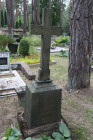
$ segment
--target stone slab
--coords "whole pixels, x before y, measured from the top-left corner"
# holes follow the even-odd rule
[[[30,129],[28,128],[26,120],[24,118],[24,113],[20,112],[17,114],[17,118],[19,125],[23,138],[32,137],[36,138],[41,137],[42,134],[45,134],[50,136],[55,130],[57,132],[59,129],[60,124],[64,122],[62,120],[59,122],[54,123],[46,125],[41,126],[36,128]]]
[[[26,88],[26,97],[25,108],[24,115],[27,122],[27,124],[29,128],[29,129],[44,125],[53,123],[58,122],[61,120],[61,99],[62,89],[57,86],[52,82],[48,83],[42,83],[32,82],[32,83],[27,85]]]
[[[14,71],[4,71],[0,72],[0,96],[6,96],[14,94],[16,94],[18,90],[19,89],[22,91],[20,92],[25,91],[26,84],[24,82],[16,70],[12,70]]]
[[[50,49],[50,53],[57,53],[61,51],[61,50],[65,51],[69,51],[69,49],[67,48],[57,47],[54,49]],[[41,48],[37,48],[38,51],[41,51]]]
[[[21,70],[23,74],[28,78],[26,79],[33,80],[34,80],[36,76],[35,76],[33,72],[28,65],[24,62],[17,62],[19,63],[15,63],[11,64],[11,68],[14,69]]]

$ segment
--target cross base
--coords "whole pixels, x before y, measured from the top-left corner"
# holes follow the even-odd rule
[[[35,81],[39,84],[48,83],[50,83],[54,80],[45,80],[41,81],[37,79]]]
[[[60,87],[59,87],[54,83],[53,82],[49,83],[44,83],[40,84],[36,82],[31,82],[33,83],[27,84],[26,89],[25,105],[24,116],[26,120],[28,128],[31,129],[39,127],[45,125],[53,123],[58,122],[61,120],[61,97],[62,91]]]
[[[46,81],[50,80],[50,69],[46,70],[39,69],[38,72],[38,80],[41,81]]]
[[[23,138],[32,137],[36,138],[41,137],[42,134],[47,134],[45,135],[51,136],[54,131],[58,132],[59,131],[59,127],[63,122],[63,120],[62,120],[58,122],[53,123],[46,125],[41,126],[36,128],[29,129],[27,125],[26,120],[24,118],[24,113],[23,112],[19,112],[17,115],[17,118],[19,125]]]

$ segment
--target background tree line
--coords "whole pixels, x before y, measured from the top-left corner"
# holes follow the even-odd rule
[[[52,21],[54,26],[57,25],[61,25],[63,28],[63,32],[69,34],[69,20],[70,4],[67,8],[66,5],[66,0],[48,0],[31,0],[33,1],[25,0],[10,0],[2,1],[0,0],[0,25],[1,27],[14,26],[11,28],[22,28],[24,29],[24,33],[28,30],[29,24],[33,23],[36,24],[41,24],[42,22],[42,8],[48,8],[48,7],[53,9],[53,18],[52,16],[53,21]],[[12,22],[13,25],[10,25],[9,21]],[[11,4],[13,6],[10,6]],[[10,2],[10,5],[9,4]]]

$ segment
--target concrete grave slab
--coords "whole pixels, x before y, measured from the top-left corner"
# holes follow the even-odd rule
[[[54,48],[56,49],[50,49],[50,53],[57,53],[61,51],[61,50],[65,51],[69,51],[69,49],[68,48],[56,47]],[[41,48],[37,48],[36,50],[41,51]]]
[[[25,91],[26,84],[24,82],[16,70],[12,70],[14,71],[4,71],[0,72],[0,97],[9,96],[17,94],[18,90],[20,92],[21,90],[21,92]]]

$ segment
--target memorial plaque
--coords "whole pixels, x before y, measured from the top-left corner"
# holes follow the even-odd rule
[[[9,52],[0,52],[0,68],[1,72],[3,70],[9,70]]]
[[[0,65],[7,65],[7,58],[0,58]]]

